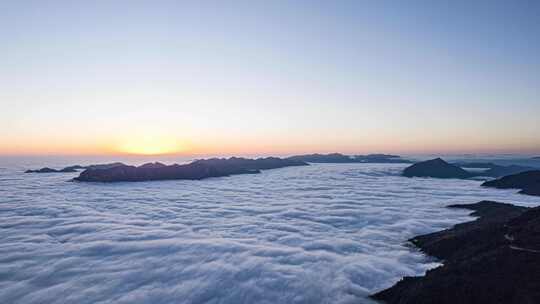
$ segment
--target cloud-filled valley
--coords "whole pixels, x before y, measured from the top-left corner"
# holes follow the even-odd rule
[[[70,175],[25,175],[11,167],[0,171],[0,303],[363,303],[371,303],[365,296],[392,285],[404,275],[418,275],[439,264],[404,243],[412,236],[442,229],[470,218],[465,210],[442,208],[448,204],[471,203],[486,199],[531,206],[540,204],[538,198],[519,195],[514,191],[480,188],[481,181],[463,180],[412,179],[398,176],[404,165],[388,164],[322,164],[305,167],[270,170],[257,175],[236,176],[196,181],[171,181],[107,184],[86,184],[66,181]]]

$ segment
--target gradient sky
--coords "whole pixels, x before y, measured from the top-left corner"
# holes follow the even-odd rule
[[[379,152],[413,153],[424,152],[540,152],[540,1],[181,1],[0,1],[0,154],[84,154],[176,152],[186,154],[259,154],[339,151],[352,153]]]

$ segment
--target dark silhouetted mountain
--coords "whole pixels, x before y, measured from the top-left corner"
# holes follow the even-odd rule
[[[300,155],[292,156],[286,159],[302,161],[312,163],[411,163],[411,161],[404,159],[397,155],[377,154],[362,155],[350,156],[338,153],[332,153],[330,154],[314,154]]]
[[[78,165],[72,165],[74,166],[69,166],[62,169],[59,171],[69,172],[73,172],[79,170],[86,169],[86,167]]]
[[[410,240],[424,252],[445,261],[444,265],[428,271],[424,277],[406,277],[390,288],[377,293],[371,297],[389,304],[426,304],[430,303],[451,304],[482,304],[503,303],[507,304],[540,303],[540,207],[532,208],[519,207],[507,204],[485,201],[475,204],[450,206],[454,208],[464,208],[476,211],[472,215],[480,217],[474,221],[457,225],[450,229],[416,237]]]
[[[200,164],[219,168],[220,171],[225,172],[230,172],[230,174],[235,174],[234,172],[238,171],[244,173],[251,173],[248,171],[254,171],[272,169],[290,166],[300,166],[307,165],[306,162],[288,159],[283,159],[275,157],[260,158],[256,159],[251,159],[235,157],[228,158],[230,159],[220,158],[216,158],[197,160],[192,163],[195,164]]]
[[[166,167],[166,165],[162,163],[158,162],[154,162],[152,163],[147,163],[140,166],[138,168],[146,169],[155,168],[161,168]]]
[[[97,164],[86,166],[78,166],[81,167],[83,169],[106,169],[115,167],[120,166],[125,166],[125,164],[120,162],[115,162],[113,163],[101,164]]]
[[[488,187],[492,187],[500,189],[521,189],[520,193],[524,194],[540,196],[540,170],[533,170],[529,171],[523,172],[516,174],[510,175],[494,180],[488,181],[483,183],[482,186]]]
[[[536,156],[538,157],[532,157],[532,159],[539,160],[540,160],[540,156]]]
[[[424,177],[447,178],[468,178],[474,176],[471,173],[457,166],[450,164],[446,162],[440,158],[430,160],[416,163],[406,168],[403,172],[403,176],[410,177]]]
[[[78,170],[87,169],[100,169],[111,168],[117,166],[123,166],[124,164],[119,162],[115,162],[115,163],[104,164],[100,164],[85,166],[77,165],[69,166],[59,170],[50,168],[47,167],[36,170],[26,170],[25,173],[68,173],[77,172]]]
[[[351,163],[355,161],[349,156],[338,153],[332,153],[330,154],[316,154],[298,155],[289,157],[286,159],[306,162],[317,163]]]
[[[397,155],[379,154],[370,154],[366,155],[358,155],[354,156],[354,162],[369,163],[412,163],[412,161],[401,158],[402,157]]]
[[[180,165],[176,164],[167,166],[160,163],[152,163],[143,165],[138,167],[125,165],[104,169],[88,169],[84,171],[74,180],[78,181],[97,182],[145,181],[158,180],[174,180],[178,179],[197,180],[213,177],[219,177],[240,174],[249,174],[260,173],[260,170],[273,169],[291,166],[303,166],[308,164],[304,162],[293,160],[276,158],[272,157],[255,159],[249,159],[232,157],[228,159],[220,159],[216,158],[203,160],[198,160],[186,165]]]
[[[37,170],[26,170],[25,173],[61,173],[74,172],[78,172],[74,169],[68,168],[66,168],[59,170],[54,169],[47,167],[42,168]]]

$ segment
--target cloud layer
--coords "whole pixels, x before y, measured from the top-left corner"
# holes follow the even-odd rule
[[[390,286],[405,275],[419,275],[438,264],[404,243],[414,235],[439,230],[468,219],[467,211],[442,208],[447,204],[470,203],[485,199],[538,206],[538,198],[517,195],[512,191],[479,188],[480,181],[422,179],[403,178],[398,174],[403,165],[348,164],[342,165],[329,164],[267,171],[262,174],[211,179],[202,181],[174,181],[139,183],[123,183],[111,185],[66,182],[67,175],[23,175],[9,167],[0,170],[0,302],[5,303],[360,303],[370,303],[365,295]]]

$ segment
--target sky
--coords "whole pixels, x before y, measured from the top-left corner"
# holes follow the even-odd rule
[[[385,153],[540,153],[540,2],[536,1],[253,1],[0,1],[0,154],[12,155],[119,154],[290,154],[310,152]]]

